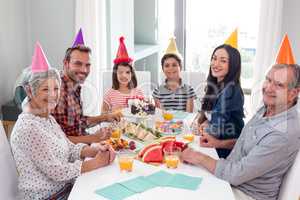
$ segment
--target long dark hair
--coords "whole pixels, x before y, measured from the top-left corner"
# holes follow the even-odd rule
[[[136,88],[137,86],[137,80],[134,68],[133,67],[130,63],[124,62],[120,62],[122,63],[114,64],[112,76],[112,87],[113,89],[118,90],[120,86],[117,76],[117,71],[119,66],[124,66],[129,67],[129,68],[131,72],[131,80],[128,84],[128,88],[131,89]]]
[[[213,58],[213,56],[217,50],[221,49],[225,49],[229,56],[229,65],[228,63],[229,68],[228,72],[224,78],[221,82],[217,82],[217,78],[213,77],[212,74],[211,69],[211,65],[210,67],[209,74],[207,78],[207,84],[205,90],[205,94],[203,99],[202,102],[201,110],[204,111],[208,111],[212,110],[213,104],[217,98],[217,94],[229,83],[233,83],[238,86],[241,87],[240,83],[241,69],[241,57],[239,51],[235,48],[229,45],[224,44],[215,48],[211,56],[211,61]]]

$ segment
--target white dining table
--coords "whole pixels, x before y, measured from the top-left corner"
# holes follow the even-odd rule
[[[182,173],[190,176],[201,177],[203,178],[201,183],[197,189],[193,191],[192,190],[180,189],[168,187],[157,187],[146,191],[142,193],[138,193],[127,198],[129,200],[152,200],[161,199],[180,200],[184,199],[189,200],[235,200],[230,184],[227,182],[217,178],[204,168],[191,165],[190,164],[180,163],[176,169],[169,169],[163,164],[158,166],[144,163],[138,160],[134,160],[133,170],[130,172],[121,172],[119,168],[117,160],[115,160],[111,165],[83,174],[77,178],[68,199],[71,200],[104,200],[106,198],[95,193],[96,190],[112,184],[120,182],[140,176],[146,176],[161,170],[171,173]],[[217,151],[213,148],[205,148],[199,146],[199,136],[196,136],[193,142],[189,144],[189,147],[202,152],[216,159],[218,159]],[[186,123],[191,124],[191,120],[193,120],[194,114],[189,114],[185,120]],[[177,140],[183,140],[182,135],[177,136]]]

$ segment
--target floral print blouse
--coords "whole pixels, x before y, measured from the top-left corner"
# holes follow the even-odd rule
[[[73,182],[75,178],[80,175],[81,171],[82,160],[80,160],[80,153],[85,144],[78,144],[76,145],[69,141],[60,127],[53,117],[44,118],[28,113],[23,112],[19,117],[16,123],[11,136],[11,145],[19,176],[19,183],[18,185],[21,199],[46,199],[57,192],[64,187],[66,183]]]

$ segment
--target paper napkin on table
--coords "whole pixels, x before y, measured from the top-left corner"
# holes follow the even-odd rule
[[[136,194],[136,193],[132,191],[118,183],[116,183],[111,185],[110,185],[100,189],[96,190],[95,193],[109,199],[114,200],[121,200],[133,195]]]

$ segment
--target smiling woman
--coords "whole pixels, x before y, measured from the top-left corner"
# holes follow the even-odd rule
[[[60,76],[56,69],[50,68],[47,60],[39,44],[37,44],[33,58],[29,80],[25,80],[28,99],[23,111],[19,116],[12,133],[11,138],[11,145],[19,176],[19,183],[20,199],[67,199],[69,193],[72,187],[73,180],[81,174],[107,165],[113,161],[115,157],[114,151],[107,144],[101,144],[97,147],[91,147],[81,143],[77,144],[70,142],[61,128],[52,115],[49,115],[57,105],[60,93]],[[83,161],[84,157],[93,157],[91,160]]]
[[[24,107],[24,111],[30,111],[38,115],[43,116],[48,116],[51,111],[56,107],[59,97],[60,77],[58,72],[54,69],[51,69],[45,72],[33,73],[28,82],[28,85],[25,86],[28,98],[29,103]]]

